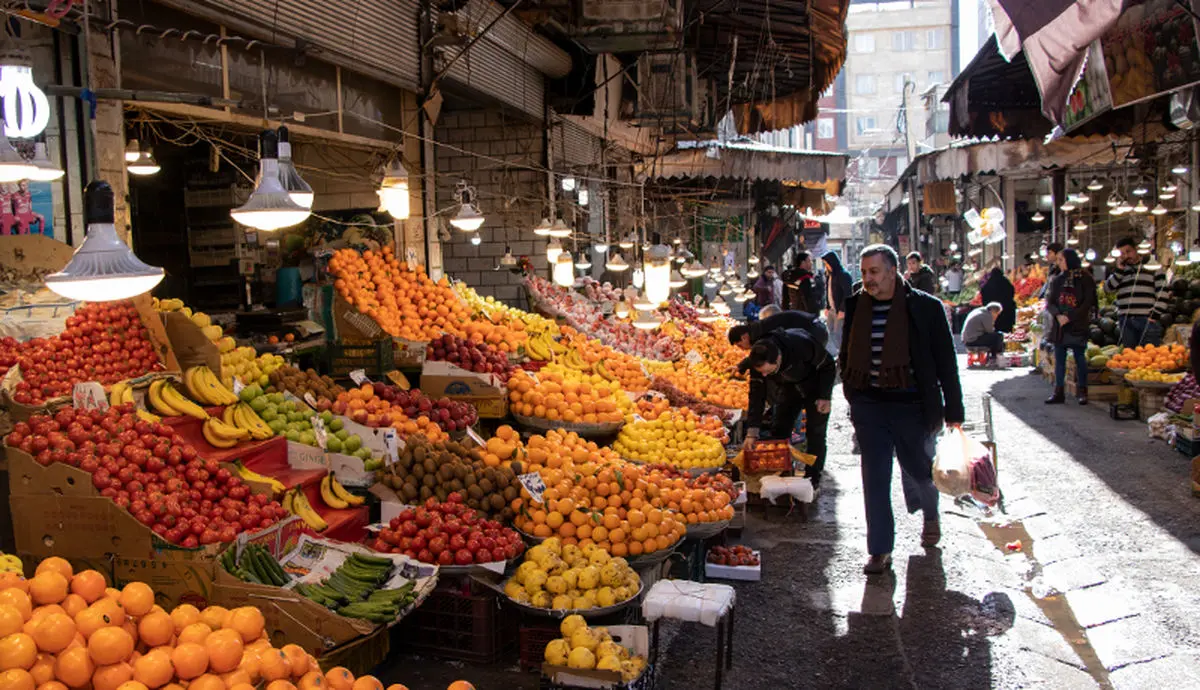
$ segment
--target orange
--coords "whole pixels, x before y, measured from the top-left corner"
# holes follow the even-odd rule
[[[76,626],[74,620],[64,613],[54,613],[41,618],[36,624],[33,637],[40,651],[56,654],[66,648],[74,638],[76,631]]]
[[[300,646],[293,644],[286,644],[280,650],[287,656],[290,664],[291,672],[292,677],[299,677],[303,676],[309,671],[308,654]]]
[[[176,634],[180,633],[187,626],[200,621],[200,612],[196,607],[189,604],[182,604],[174,609],[170,614],[175,626],[175,630]]]
[[[33,603],[40,605],[56,604],[64,600],[68,593],[69,584],[67,578],[57,571],[47,570],[37,574],[30,581],[29,593]]]
[[[0,572],[0,591],[13,587],[28,592],[28,581],[23,578],[19,573],[7,572]]]
[[[88,651],[93,661],[99,666],[114,665],[126,660],[132,653],[135,645],[132,637],[124,628],[110,626],[102,628],[91,635],[88,640]]]
[[[124,625],[127,619],[126,613],[115,598],[105,597],[90,606],[89,608],[98,611],[108,618],[110,624],[114,626],[120,626]]]
[[[211,633],[204,641],[209,660],[209,669],[215,673],[224,673],[232,671],[237,668],[241,661],[243,654],[243,642],[237,631],[227,629]]]
[[[28,671],[21,669],[10,669],[0,673],[0,690],[35,690],[36,684],[32,676]]]
[[[331,669],[325,674],[328,685],[334,690],[351,690],[355,680],[354,676],[347,668],[338,666]]]
[[[108,665],[98,666],[94,672],[92,682],[93,690],[116,690],[119,686],[133,679],[133,670],[131,665],[124,662]]]
[[[174,675],[170,652],[165,649],[154,649],[140,657],[133,663],[134,680],[151,689],[158,688],[170,682]]]
[[[240,684],[251,684],[249,674],[244,670],[239,668],[227,673],[220,674],[221,679],[227,688]]]
[[[139,617],[148,613],[154,605],[154,592],[149,586],[141,582],[131,582],[125,586],[120,595],[119,602],[129,616]]]
[[[85,599],[81,596],[77,594],[71,593],[62,601],[61,606],[65,613],[73,618],[81,612],[86,609],[88,605]]]
[[[388,686],[386,690],[409,690],[409,688],[402,684],[395,684]]]
[[[255,607],[241,607],[231,610],[228,622],[228,627],[238,631],[242,638],[243,642],[248,643],[258,639],[262,636],[265,625],[265,619],[260,610]]]
[[[54,669],[55,655],[47,653],[38,654],[34,664],[29,670],[37,686],[54,680]]]
[[[211,627],[201,621],[187,626],[183,630],[178,633],[178,643],[192,643],[203,644],[212,631]]]
[[[279,679],[271,682],[266,686],[266,690],[296,690],[296,686],[287,680]],[[189,685],[189,690],[193,690],[192,689]]]
[[[118,686],[117,690],[149,690],[147,686],[135,680],[130,680]]]
[[[250,684],[256,684],[260,677],[260,672],[259,655],[257,651],[251,648],[246,648],[239,664],[238,669],[245,672],[249,677]]]
[[[228,687],[228,690],[256,690],[254,686],[248,683],[239,683]]]
[[[37,567],[35,571],[35,575],[39,575],[45,572],[56,572],[62,575],[64,578],[69,580],[74,575],[73,568],[67,560],[57,556],[53,556],[43,560]]]
[[[285,679],[291,676],[291,669],[290,662],[287,656],[281,651],[273,649],[266,649],[259,655],[260,671],[261,676],[264,680],[271,681]]]
[[[105,590],[107,585],[104,576],[96,570],[86,570],[77,574],[71,579],[70,586],[71,592],[80,595],[89,605],[104,596]]]
[[[164,612],[159,611],[149,613],[142,617],[137,626],[139,640],[150,647],[157,647],[169,643],[175,632],[174,625],[169,615]]]
[[[365,675],[357,678],[352,686],[352,690],[385,690],[382,684],[376,677],[369,675]]]
[[[194,643],[184,643],[175,647],[171,655],[176,674],[180,679],[187,680],[198,677],[206,672],[208,665],[208,655],[204,646]]]
[[[21,630],[25,621],[21,612],[16,608],[10,605],[4,604],[0,604],[0,639]]]
[[[87,638],[102,628],[110,626],[112,622],[100,609],[89,608],[78,614],[75,618],[78,632]]]
[[[0,672],[15,668],[28,669],[32,667],[37,657],[37,647],[33,637],[23,632],[8,635],[0,640]]]
[[[52,680],[37,686],[37,690],[68,690],[67,686],[61,682]]]
[[[91,682],[95,667],[85,647],[72,647],[59,654],[55,664],[55,675],[57,679],[72,688],[83,688]]]
[[[32,601],[27,593],[19,588],[11,587],[0,592],[0,606],[6,605],[14,608],[19,612],[23,621],[28,621],[32,614]]]
[[[218,630],[224,627],[229,612],[226,608],[218,606],[209,606],[202,611],[200,615],[200,621],[208,625],[213,630]]]
[[[448,686],[447,690],[475,690],[475,686],[469,682],[464,680],[456,680]]]
[[[226,686],[223,680],[218,676],[211,673],[206,673],[192,680],[188,686],[188,690],[225,690]]]
[[[326,686],[326,682],[323,674],[316,670],[313,670],[306,673],[299,679],[298,690],[325,690]]]

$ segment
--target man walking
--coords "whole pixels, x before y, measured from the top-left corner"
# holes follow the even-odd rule
[[[1120,341],[1123,346],[1130,347],[1146,344],[1158,345],[1161,341],[1162,330],[1157,320],[1162,311],[1160,299],[1166,287],[1166,276],[1159,270],[1147,269],[1137,251],[1137,244],[1132,237],[1124,237],[1117,242],[1116,247],[1120,253],[1115,267],[1103,284],[1105,291],[1116,294],[1115,306],[1119,317]]]
[[[819,294],[816,287],[811,255],[806,251],[799,251],[792,266],[785,274],[783,278],[788,298],[785,306],[790,310],[811,313],[819,313]]]
[[[925,519],[921,545],[932,547],[940,540],[938,493],[932,482],[932,462],[936,435],[944,426],[961,426],[964,413],[954,345],[941,303],[935,298],[904,283],[898,271],[898,254],[886,245],[870,245],[861,252],[862,288],[847,300],[845,329],[840,358],[844,392],[850,404],[851,417],[862,453],[862,473],[865,495],[869,559],[863,571],[869,575],[882,573],[890,568],[894,539],[894,519],[891,503],[892,455],[900,463],[906,505],[910,513],[922,510]]]
[[[923,257],[918,251],[911,251],[906,258],[907,269],[906,278],[911,286],[932,295],[937,293],[936,278],[931,268],[923,263]]]

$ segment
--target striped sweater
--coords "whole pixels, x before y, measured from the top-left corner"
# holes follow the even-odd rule
[[[1118,314],[1123,317],[1145,317],[1156,318],[1167,309],[1163,299],[1167,288],[1165,275],[1162,271],[1148,270],[1141,265],[1129,267],[1123,266],[1112,271],[1105,281],[1104,286],[1106,292],[1117,294],[1115,305]]]

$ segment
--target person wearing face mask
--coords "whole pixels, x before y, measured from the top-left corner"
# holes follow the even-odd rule
[[[890,570],[895,528],[891,502],[893,454],[899,462],[906,505],[910,513],[921,510],[925,518],[921,545],[932,548],[941,538],[937,491],[932,482],[932,464],[936,435],[945,427],[960,427],[965,415],[954,344],[941,302],[929,294],[911,287],[898,272],[899,255],[888,245],[870,245],[860,255],[862,287],[846,301],[846,319],[839,361],[845,394],[861,452],[869,559],[863,571],[870,576]]]
[[[814,490],[818,488],[825,461],[827,429],[831,404],[830,400],[836,379],[836,365],[819,336],[804,328],[772,330],[758,338],[751,347],[746,362],[750,371],[749,404],[747,411],[745,449],[752,449],[759,437],[769,387],[774,392],[773,415],[769,438],[788,440],[801,412],[806,414],[806,451],[817,458],[805,475],[812,481]]]

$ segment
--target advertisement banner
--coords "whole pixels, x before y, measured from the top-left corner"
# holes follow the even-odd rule
[[[1086,55],[1084,71],[1079,80],[1075,85],[1067,102],[1062,125],[1064,131],[1069,132],[1113,108],[1113,101],[1101,41],[1097,40],[1090,44]]]
[[[1200,10],[1200,0],[1187,0],[1193,12],[1174,0],[1150,0],[1125,10],[1113,28],[1100,39],[1114,109],[1145,100],[1200,82],[1200,46],[1197,42],[1197,26],[1192,14]]]

